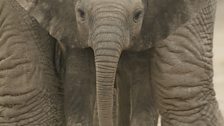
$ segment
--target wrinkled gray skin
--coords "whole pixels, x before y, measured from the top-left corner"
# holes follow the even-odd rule
[[[15,70],[14,74],[7,73],[11,70],[3,71],[3,81],[8,87],[1,86],[1,95],[0,99],[3,99],[0,115],[0,122],[3,126],[10,122],[18,123],[25,122],[30,117],[29,121],[33,119],[33,125],[42,123],[41,119],[36,119],[32,114],[38,113],[39,115],[44,114],[47,125],[88,126],[94,125],[99,122],[98,126],[111,126],[115,125],[126,126],[156,126],[157,114],[157,109],[162,117],[162,126],[222,126],[224,122],[219,111],[213,88],[212,79],[213,75],[212,66],[212,42],[215,6],[215,0],[165,0],[81,0],[83,1],[70,0],[40,1],[24,1],[20,0],[21,5],[28,11],[31,16],[35,17],[42,27],[48,30],[51,35],[58,40],[59,44],[64,55],[63,59],[59,63],[62,68],[57,70],[61,73],[61,77],[64,87],[64,108],[66,124],[57,123],[64,120],[61,113],[60,98],[53,63],[51,49],[54,45],[40,47],[36,49],[36,45],[30,46],[20,46],[16,44],[7,48],[17,47],[10,52],[3,55],[1,67]],[[21,39],[26,42],[49,43],[54,40],[48,35],[33,23],[21,23],[21,29],[15,28],[12,30],[22,30],[28,28],[28,32],[15,31],[9,32],[0,32],[5,34],[14,33],[7,38],[11,38],[15,41],[0,39],[1,43],[6,42],[11,43],[16,42]],[[21,47],[20,53],[13,52],[13,54],[30,59],[29,63],[16,60],[14,66],[31,64],[30,67],[10,67],[10,62],[4,58],[14,51],[18,51]],[[4,23],[5,19],[10,19],[13,26],[18,24],[13,22],[18,20],[21,22],[31,19],[5,16],[9,18],[0,18]],[[10,9],[6,5],[0,7],[15,15],[24,11]],[[38,108],[48,108],[46,110],[39,112],[33,107],[33,111],[28,110],[30,101]],[[41,96],[36,97],[30,93],[27,85],[31,85],[32,91],[42,91]],[[16,77],[5,76],[6,74],[12,76],[20,70],[24,70],[22,72],[26,78],[15,75]],[[39,74],[25,74],[28,68],[39,72]],[[23,86],[16,86],[16,82],[24,82]],[[22,36],[17,39],[13,37],[16,33]],[[31,52],[24,53],[24,47]],[[97,114],[93,113],[96,105]],[[34,102],[42,102],[46,104],[39,104]],[[38,32],[40,37],[34,35]],[[50,114],[45,114],[48,109]],[[2,26],[0,30],[5,30]],[[18,81],[11,78],[20,79]],[[50,63],[42,63],[48,61]],[[25,112],[26,117],[23,117]],[[6,66],[3,65],[5,61]],[[39,55],[44,52],[45,54]]]
[[[57,77],[53,61],[54,51],[54,47],[56,40],[50,36],[46,30],[42,29],[38,22],[31,18],[26,11],[13,0],[0,0],[0,126],[64,126],[62,96],[59,89],[59,81]]]

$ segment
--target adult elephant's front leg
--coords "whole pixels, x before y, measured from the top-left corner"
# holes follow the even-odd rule
[[[95,104],[95,74],[94,59],[92,50],[88,49],[71,49],[66,56],[65,63],[64,85],[64,107],[66,119],[67,126],[93,126],[94,102]]]
[[[53,61],[55,39],[49,36],[48,32],[42,29],[40,25],[23,10],[15,0],[1,0],[0,3],[0,69],[0,126],[64,126],[64,121],[62,109],[62,97],[61,95],[59,81],[57,77]]]
[[[224,123],[222,117],[218,108],[218,104],[216,99],[212,81],[213,74],[212,61],[212,40],[214,12],[214,5],[209,5],[201,11],[198,15],[186,24],[180,28],[166,39],[156,44],[155,51],[153,55],[152,64],[152,75],[153,83],[156,88],[156,93],[157,103],[159,107],[162,118],[162,126],[222,126]]]

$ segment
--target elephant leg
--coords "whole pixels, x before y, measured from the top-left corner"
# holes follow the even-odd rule
[[[149,84],[148,72],[147,74],[143,71],[137,73],[138,75],[142,75],[143,76],[138,78],[141,80],[135,79],[137,80],[133,80],[133,84],[131,87],[131,108],[132,112],[131,121],[131,126],[157,126],[158,118],[158,112],[156,107],[155,106],[155,102],[152,93],[152,88],[150,84],[149,86]],[[136,76],[136,74],[134,75]]]
[[[53,61],[54,53],[54,46],[56,42],[55,39],[50,36],[47,31],[43,30],[39,24],[31,17],[25,11],[15,0],[1,0],[0,3],[0,126],[64,126],[62,98],[60,87],[61,86],[57,77]]]
[[[215,5],[211,4],[212,2],[210,1],[209,5],[205,8],[200,11],[197,16],[184,25],[179,28],[171,35],[166,39],[157,43],[155,46],[155,50],[153,56],[151,67],[152,71],[152,80],[156,93],[157,104],[158,104],[160,113],[162,116],[162,126],[223,126],[224,122],[219,110],[217,101],[215,97],[215,93],[212,80],[213,76],[212,57],[212,44],[213,26],[215,11],[214,12]]]
[[[120,110],[120,117],[126,117],[126,122],[130,120],[130,126],[157,126],[158,114],[157,110],[154,103],[152,88],[150,84],[150,67],[148,59],[149,59],[149,53],[147,50],[146,52],[136,53],[124,53],[121,58],[119,70],[119,79],[118,84],[120,96],[119,95],[120,102],[119,100]],[[122,111],[124,110],[122,109],[126,109],[126,113]],[[125,124],[125,122],[121,124]],[[129,114],[131,115],[126,115]]]
[[[117,88],[118,94],[117,92],[118,98],[116,102],[118,102],[117,105],[118,103],[118,108],[116,108],[118,112],[117,118],[118,120],[117,119],[118,126],[129,126],[130,124],[130,109],[131,111],[130,106],[131,108],[130,103],[130,84],[127,77],[124,73],[124,72],[119,71],[121,70],[120,69],[119,67],[117,73],[116,78],[116,82]],[[120,67],[120,64],[119,65]]]
[[[65,65],[64,86],[64,107],[66,119],[67,126],[93,126],[94,104],[95,106],[95,74],[94,61],[93,54],[91,49],[73,49],[69,50],[66,58],[65,59]]]

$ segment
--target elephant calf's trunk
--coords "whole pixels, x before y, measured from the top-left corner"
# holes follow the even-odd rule
[[[126,12],[120,11],[125,9],[112,8],[112,6],[108,6],[110,7],[101,7],[100,9],[94,10],[98,13],[95,13],[93,23],[94,24],[92,36],[90,38],[91,47],[93,48],[95,57],[96,73],[96,97],[98,112],[99,122],[99,126],[113,126],[113,94],[115,78],[118,63],[121,53],[122,49],[127,46],[123,44],[125,43],[129,43],[128,41],[126,42],[125,29],[123,25],[126,21],[126,17],[122,16],[126,14]]]
[[[96,75],[96,80],[97,100],[97,105],[98,109],[99,121],[100,126],[113,126],[113,94],[114,84],[117,66],[121,50],[122,49],[112,48],[114,47],[110,47],[108,48],[97,48],[94,50],[95,52]]]

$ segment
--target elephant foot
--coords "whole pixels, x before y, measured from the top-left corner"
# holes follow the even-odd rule
[[[131,122],[131,126],[157,126],[158,119],[158,115],[151,114],[145,113],[147,112],[144,112],[140,113],[135,115],[137,116],[133,116]]]

